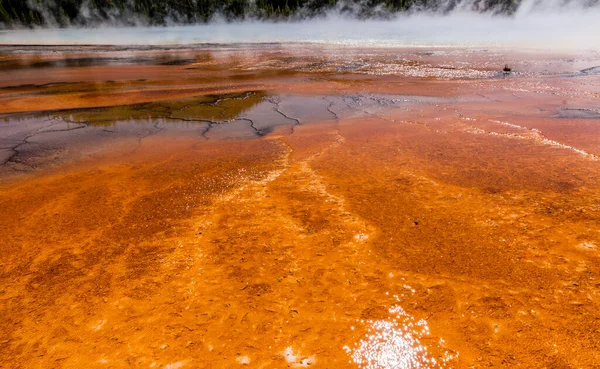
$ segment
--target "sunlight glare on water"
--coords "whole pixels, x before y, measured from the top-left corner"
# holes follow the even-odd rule
[[[398,305],[394,305],[388,310],[392,317],[388,319],[360,321],[368,326],[367,333],[353,348],[347,346],[343,349],[350,355],[351,361],[363,369],[419,369],[446,368],[446,363],[456,358],[456,354],[446,353],[441,361],[436,360],[423,343],[422,339],[431,335],[426,319],[417,321],[402,308]]]

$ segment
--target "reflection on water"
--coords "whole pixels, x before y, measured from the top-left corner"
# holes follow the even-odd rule
[[[202,55],[195,57],[183,58],[174,54],[163,54],[158,56],[148,55],[135,55],[137,56],[126,55],[110,57],[97,56],[75,57],[57,58],[59,59],[49,60],[38,57],[0,60],[0,66],[3,70],[24,69],[33,68],[37,69],[48,68],[54,68],[59,69],[63,68],[84,67],[113,66],[154,65],[160,65],[169,66],[193,64],[201,59]]]
[[[176,121],[206,122],[218,124],[238,117],[243,112],[260,103],[268,95],[262,91],[249,91],[247,92],[212,95],[202,95],[189,98],[125,105],[114,106],[103,108],[97,108],[61,111],[55,114],[64,119],[95,125],[111,125],[118,121],[139,120],[144,120],[160,118]]]
[[[597,153],[546,136],[541,129],[494,119],[479,119],[456,110],[456,104],[475,103],[485,103],[485,99],[479,96],[463,97],[444,97],[363,93],[306,96],[302,95],[272,94],[260,90],[201,95],[170,100],[95,108],[61,110],[55,112],[5,115],[3,119],[5,123],[0,126],[0,158],[5,166],[15,164],[20,168],[35,168],[42,164],[38,159],[52,157],[60,161],[60,156],[66,153],[71,157],[82,149],[72,150],[84,141],[89,149],[108,140],[126,137],[134,137],[140,140],[151,135],[172,132],[187,133],[205,140],[243,139],[262,137],[270,134],[280,127],[289,127],[289,132],[294,132],[295,127],[309,123],[373,117],[397,124],[421,125],[435,132],[446,132],[452,126],[452,130],[477,135],[486,135],[531,141],[553,147],[572,151],[594,160],[598,158]],[[597,119],[597,109],[585,108],[558,108],[550,119],[566,119],[570,118]],[[422,112],[424,107],[435,109],[439,117],[434,117],[434,122],[426,123]],[[541,110],[540,115],[550,115]],[[452,120],[452,125],[443,124]],[[434,128],[444,126],[444,130]]]

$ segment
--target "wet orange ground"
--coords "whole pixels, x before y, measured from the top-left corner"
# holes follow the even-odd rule
[[[216,140],[181,132],[167,124],[143,136],[118,135],[99,149],[81,156],[72,153],[49,165],[25,165],[15,155],[5,163],[0,190],[0,368],[279,368],[294,367],[337,368],[598,368],[600,359],[600,135],[598,108],[600,80],[597,76],[551,77],[524,74],[511,78],[450,78],[301,69],[291,74],[289,65],[269,68],[256,61],[290,64],[281,50],[252,50],[254,70],[238,63],[251,51],[227,52],[235,56],[198,69],[180,66],[92,66],[3,72],[0,96],[0,111],[13,115],[34,111],[128,104],[225,92],[262,90],[283,100],[292,93],[330,102],[323,116],[301,119],[298,126],[280,125],[261,138]],[[372,94],[419,95],[434,99],[399,105]],[[70,82],[77,85],[25,86],[41,78],[43,83]],[[316,105],[296,106],[290,98],[289,111],[316,110]]]

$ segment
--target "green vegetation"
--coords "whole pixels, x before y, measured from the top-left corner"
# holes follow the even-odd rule
[[[169,22],[186,23],[205,23],[217,15],[228,20],[237,20],[246,18],[280,20],[309,18],[318,16],[335,7],[342,13],[350,13],[359,18],[378,17],[385,17],[397,12],[420,8],[428,8],[443,12],[450,10],[458,3],[465,0],[279,0],[0,0],[0,28],[48,26],[52,27],[83,26],[91,26],[109,23],[125,25],[164,25]],[[511,12],[515,10],[521,0],[471,0],[473,9],[478,11]]]

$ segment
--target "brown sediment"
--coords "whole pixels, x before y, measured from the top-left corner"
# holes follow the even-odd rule
[[[1,148],[7,152],[0,185],[0,366],[55,368],[97,367],[220,368],[242,367],[429,368],[517,367],[530,368],[593,368],[600,360],[600,230],[600,153],[596,118],[561,117],[557,112],[565,108],[594,109],[600,80],[594,76],[579,77],[580,85],[563,78],[526,75],[513,78],[456,78],[374,75],[376,68],[342,74],[303,67],[299,55],[288,56],[280,50],[254,50],[250,85],[246,78],[204,91],[197,74],[229,74],[248,67],[244,51],[230,57],[231,63],[190,71],[178,63],[164,67],[164,76],[132,83],[138,97],[129,100],[127,83],[103,83],[93,97],[79,67],[58,69],[66,81],[80,81],[78,86],[54,85],[40,97],[39,86],[0,90],[0,98],[25,116],[12,114],[0,128]],[[155,69],[155,65],[129,67],[97,66],[93,78],[107,80],[120,73],[130,82]],[[260,64],[281,67],[290,62],[301,71],[264,78]],[[433,56],[406,51],[419,62],[401,64],[436,66]],[[367,58],[385,61],[390,51],[372,51]],[[159,100],[138,85],[149,86],[163,97]],[[307,65],[322,55],[306,54]],[[466,57],[475,69],[478,60],[468,53]],[[347,51],[326,67],[336,67]],[[27,84],[31,76],[11,83]]]
[[[151,118],[163,118],[172,120],[211,121],[225,121],[237,118],[242,112],[259,103],[267,96],[263,91],[245,91],[237,93],[195,96],[191,98],[136,104],[113,106],[102,108],[67,110],[63,110],[56,113],[57,116],[77,122],[81,121],[86,123],[99,125],[111,124],[115,122],[127,120],[141,120]]]

